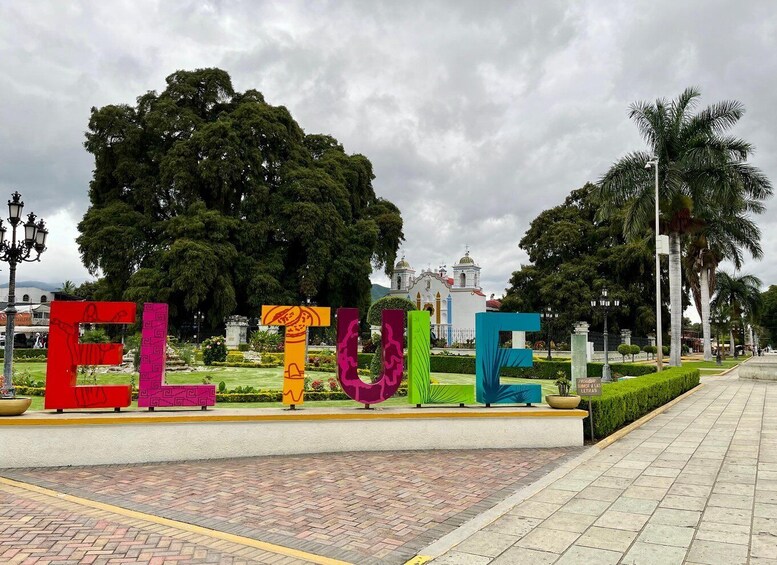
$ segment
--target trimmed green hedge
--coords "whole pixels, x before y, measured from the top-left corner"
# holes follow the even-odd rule
[[[45,360],[47,357],[47,349],[23,348],[14,348],[14,360],[19,360],[29,358],[36,360]],[[4,349],[0,347],[0,359],[4,359]]]
[[[250,368],[274,368],[283,366],[275,363],[266,363],[244,362],[232,362],[226,361],[224,362],[215,362],[211,363],[211,366],[218,367]]]
[[[533,366],[529,368],[503,368],[500,376],[526,378],[555,379],[557,371],[562,371],[571,378],[571,360],[555,361],[535,360]],[[455,355],[431,355],[430,360],[430,372],[437,373],[476,374],[475,356]],[[640,364],[622,363],[610,363],[611,372],[626,376],[638,376],[652,373],[656,370],[654,366]],[[589,377],[598,377],[602,376],[603,363],[587,363],[587,373]],[[369,366],[374,354],[359,353],[358,358],[358,367]]]
[[[603,385],[602,397],[592,397],[592,408],[594,416],[594,434],[596,438],[603,438],[695,387],[699,384],[699,371],[678,367],[633,379],[621,380],[617,382]],[[588,398],[582,398],[579,408],[587,410]],[[587,435],[590,424],[588,416],[584,422],[584,430]]]

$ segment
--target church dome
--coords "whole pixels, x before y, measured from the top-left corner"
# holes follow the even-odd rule
[[[459,259],[458,264],[470,264],[474,265],[475,261],[470,257],[468,249],[465,253],[465,256],[464,256]]]
[[[403,256],[400,261],[396,263],[395,268],[396,269],[409,269],[411,268],[410,264],[406,260],[404,256]]]

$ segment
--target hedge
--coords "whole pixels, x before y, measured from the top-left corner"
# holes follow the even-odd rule
[[[557,371],[562,371],[571,377],[571,361],[557,361],[535,360],[532,367],[522,368],[503,368],[500,375],[510,377],[549,379],[555,379]],[[453,355],[431,355],[430,360],[430,372],[437,373],[476,374],[475,356]],[[638,376],[652,373],[656,370],[654,366],[640,364],[622,363],[610,363],[612,373],[628,376]],[[602,376],[603,363],[587,363],[587,373],[589,377],[598,377]],[[368,366],[374,355],[361,353],[358,356],[358,367]]]
[[[661,372],[603,385],[602,397],[592,397],[592,408],[594,416],[594,435],[598,438],[606,437],[623,426],[632,422],[695,387],[699,384],[699,371],[675,367]],[[590,429],[589,417],[584,420],[584,428],[586,435]],[[587,410],[588,399],[583,398],[579,407]]]
[[[47,349],[37,348],[14,348],[14,360],[20,359],[31,358],[38,360],[45,360],[47,357]],[[4,348],[0,348],[0,359],[4,359]]]
[[[248,368],[274,368],[282,366],[275,363],[267,363],[245,362],[233,362],[225,361],[223,362],[215,362],[211,363],[211,366],[216,367],[225,367]]]

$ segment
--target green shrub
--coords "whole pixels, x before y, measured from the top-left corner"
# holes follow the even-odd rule
[[[249,344],[245,343],[242,343],[238,344],[238,351],[243,352],[249,351],[250,347]]]
[[[247,368],[274,368],[282,366],[276,363],[268,363],[242,362],[226,362],[212,362],[211,365],[214,366],[224,367]]]
[[[109,343],[110,339],[106,331],[102,328],[95,328],[97,329],[85,330],[80,339],[80,343]]]
[[[242,363],[246,360],[243,354],[239,352],[229,352],[226,357],[226,363]]]
[[[227,358],[227,349],[224,336],[215,336],[205,340],[202,344],[203,361],[205,365],[211,365],[215,362],[224,362]]]
[[[14,348],[14,360],[22,359],[31,358],[38,360],[47,358],[47,349],[23,348]],[[4,358],[4,348],[0,348],[0,359]]]
[[[258,330],[251,335],[250,342],[250,346],[254,351],[261,352],[279,352],[284,350],[284,336],[280,333],[276,331],[271,332]]]
[[[642,376],[635,379],[621,380],[617,382],[603,385],[602,397],[592,397],[592,408],[594,416],[594,435],[598,438],[606,437],[625,425],[630,423],[695,387],[699,384],[699,371],[677,367],[657,373]],[[581,400],[580,409],[587,409],[588,398]],[[590,425],[587,417],[583,429],[588,430]]]
[[[617,352],[622,355],[624,363],[626,360],[626,356],[630,354],[631,352],[631,346],[628,344],[623,343],[625,344],[620,344],[617,348]]]

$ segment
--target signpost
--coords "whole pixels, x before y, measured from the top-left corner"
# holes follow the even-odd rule
[[[593,416],[591,400],[592,396],[601,396],[602,392],[602,377],[591,377],[589,378],[577,378],[576,391],[579,396],[588,396],[589,419],[591,440],[594,441],[593,420]]]

